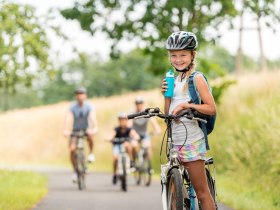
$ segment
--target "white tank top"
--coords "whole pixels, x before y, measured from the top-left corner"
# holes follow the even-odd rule
[[[184,125],[180,122],[176,123],[176,122],[173,123],[172,128],[172,138],[175,145],[181,145],[185,144],[189,144],[198,140],[203,139],[204,135],[202,131],[198,125],[198,122],[195,120],[190,120],[186,118],[182,118],[180,119],[184,124]],[[184,90],[184,86],[186,83],[186,79],[182,80],[184,81],[179,81],[179,80],[178,76],[175,81],[174,95],[171,99],[170,109],[169,110],[169,114],[171,114],[174,109],[180,104],[184,103],[188,103],[190,100],[190,98],[187,90]],[[186,127],[187,129],[187,140],[185,143],[186,135]]]

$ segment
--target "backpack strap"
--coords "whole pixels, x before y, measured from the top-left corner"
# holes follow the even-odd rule
[[[199,74],[202,74],[204,78],[205,79],[209,89],[210,89],[211,92],[211,89],[209,85],[208,81],[204,74],[198,71],[194,71],[189,77],[187,81],[188,83],[188,92],[191,99],[191,102],[197,104],[201,104],[204,102],[202,101],[196,86],[195,80],[195,76]],[[210,148],[209,146],[208,139],[207,130],[206,123],[205,123],[198,121],[199,126],[202,130],[204,134],[205,141],[207,150],[211,149]]]

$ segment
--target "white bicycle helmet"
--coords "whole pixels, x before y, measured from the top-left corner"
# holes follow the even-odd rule
[[[196,49],[198,45],[197,39],[194,33],[190,32],[182,31],[178,31],[180,32],[175,32],[170,35],[166,41],[166,49],[169,50],[188,50],[192,51],[196,50]]]

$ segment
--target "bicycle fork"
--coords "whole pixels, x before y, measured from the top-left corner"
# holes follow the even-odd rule
[[[161,165],[161,177],[162,193],[162,200],[163,210],[167,210],[167,185],[166,187],[167,183],[167,172],[169,168],[169,164],[168,163],[164,165]]]

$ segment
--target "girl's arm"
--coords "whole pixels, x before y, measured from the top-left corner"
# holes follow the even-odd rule
[[[215,115],[216,113],[216,108],[214,99],[208,87],[207,83],[204,78],[203,75],[199,74],[195,77],[195,81],[197,88],[197,89],[202,101],[203,101],[203,104],[185,103],[179,105],[173,110],[172,114],[176,115],[177,114],[181,111],[185,109],[192,108],[204,114],[209,115]]]
[[[203,76],[204,75],[198,74],[195,78],[197,89],[202,101],[203,101],[203,104],[189,104],[190,106],[190,108],[192,108],[204,114],[211,115],[215,115],[216,113],[216,109],[215,102],[213,96],[210,91],[208,87],[207,83]]]
[[[169,110],[171,102],[171,98],[164,98],[164,114],[169,114]]]

